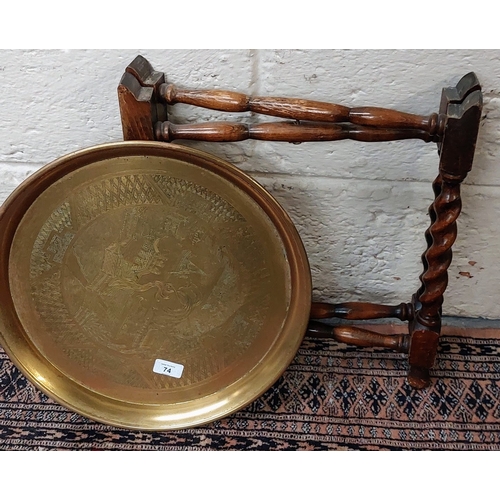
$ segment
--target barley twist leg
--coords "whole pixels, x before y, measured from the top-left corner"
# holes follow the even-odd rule
[[[443,302],[443,296],[448,283],[448,269],[452,260],[452,246],[457,236],[457,226],[456,222],[461,210],[460,182],[442,180],[434,183],[434,191],[437,196],[430,210],[431,224],[426,234],[428,248],[422,257],[424,264],[424,271],[420,277],[422,284],[414,299],[416,312],[415,319],[410,326],[410,331],[412,335],[409,355],[410,371],[408,379],[411,385],[420,388],[429,385],[429,370],[434,363],[441,326],[441,310]]]

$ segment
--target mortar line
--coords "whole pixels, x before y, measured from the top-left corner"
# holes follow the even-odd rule
[[[406,180],[402,179],[377,179],[362,177],[344,177],[323,175],[299,174],[295,174],[279,172],[270,172],[244,169],[245,173],[252,175],[268,178],[287,178],[300,177],[301,179],[322,180],[353,181],[380,182],[381,183],[402,183],[406,184],[410,183],[427,184],[432,184],[432,179],[427,180],[411,179]],[[500,188],[500,184],[475,184],[467,182],[463,182],[462,185],[474,187]]]
[[[240,167],[246,174],[268,178],[282,179],[287,178],[300,178],[304,180],[319,180],[342,181],[359,181],[383,183],[401,183],[406,184],[410,183],[423,184],[428,184],[433,183],[431,179],[427,180],[411,179],[377,179],[356,176],[346,177],[324,175],[304,174],[297,173],[275,172],[263,171],[248,169],[244,169]],[[16,168],[34,168],[38,169],[48,164],[49,162],[44,163],[32,162],[0,161],[0,173],[2,166]],[[481,184],[471,183],[466,180],[461,185],[476,188],[500,188],[500,184]]]
[[[261,69],[261,64],[260,49],[250,49],[249,53],[251,64],[250,70],[251,74],[250,78],[249,87],[250,91],[252,95],[260,95]]]

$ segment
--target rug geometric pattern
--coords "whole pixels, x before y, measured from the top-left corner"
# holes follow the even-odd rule
[[[431,387],[419,391],[412,389],[405,380],[407,366],[404,355],[381,349],[361,349],[327,340],[305,340],[292,363],[272,388],[246,408],[229,417],[195,429],[164,432],[144,432],[127,430],[99,424],[63,408],[33,387],[12,364],[5,353],[0,349],[0,450],[47,450],[51,449],[102,450],[500,450],[500,340],[448,336],[442,338]]]

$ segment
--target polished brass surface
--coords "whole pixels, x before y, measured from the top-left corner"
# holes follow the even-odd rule
[[[68,155],[40,170],[12,194],[0,212],[1,322],[0,341],[10,356],[31,381],[61,403],[100,422],[137,429],[172,429],[199,425],[225,416],[248,404],[273,384],[293,358],[306,329],[311,299],[311,285],[307,258],[295,228],[283,210],[261,186],[233,166],[213,156],[181,146],[144,142],[129,142],[99,146]],[[156,360],[168,361],[174,372],[154,370]]]

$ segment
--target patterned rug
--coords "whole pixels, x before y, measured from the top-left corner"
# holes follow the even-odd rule
[[[379,349],[357,349],[330,341],[306,340],[291,365],[276,384],[249,407],[227,418],[196,429],[171,432],[143,432],[124,430],[96,423],[63,408],[35,389],[13,366],[4,352],[0,350],[0,450],[312,450],[500,450],[500,339],[447,336],[443,338],[431,388],[419,391],[413,390],[404,379],[407,367],[403,355]]]

